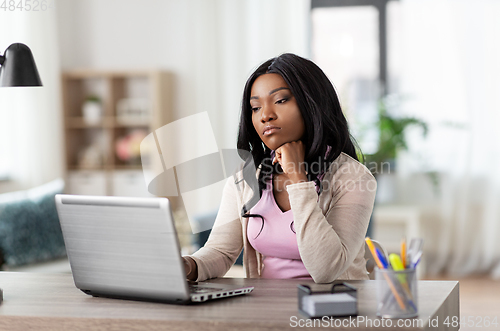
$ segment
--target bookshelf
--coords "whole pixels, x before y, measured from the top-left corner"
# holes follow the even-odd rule
[[[73,194],[132,196],[152,196],[148,193],[142,170],[139,145],[142,137],[170,122],[172,110],[172,77],[170,73],[158,70],[130,71],[115,71],[80,69],[62,72],[63,109],[66,164],[66,192]]]

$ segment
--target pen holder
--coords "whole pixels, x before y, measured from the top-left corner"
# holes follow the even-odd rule
[[[390,269],[382,269],[376,268],[375,273],[377,296],[377,315],[382,318],[410,318],[418,316],[417,297],[417,279],[415,269],[408,269],[397,271]]]

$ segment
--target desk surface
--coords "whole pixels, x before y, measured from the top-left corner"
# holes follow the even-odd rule
[[[101,298],[95,298],[84,294],[74,286],[71,274],[53,274],[0,272],[0,286],[4,291],[4,301],[0,306],[0,330],[25,330],[29,329],[44,330],[178,330],[265,330],[290,329],[294,326],[305,325],[308,320],[297,312],[297,283],[312,283],[312,281],[225,278],[210,280],[216,282],[255,286],[254,291],[247,295],[216,300],[200,304],[184,305],[176,305]],[[424,326],[406,328],[410,330],[437,330],[446,329],[442,322],[448,317],[459,316],[459,287],[457,281],[419,281],[419,318]],[[367,320],[382,322],[375,315],[375,281],[348,281],[358,288],[358,296],[359,324],[351,329],[367,330]],[[439,327],[429,327],[429,320],[439,319]],[[372,330],[391,330],[400,328],[387,328],[380,325]],[[336,318],[328,321],[332,327]],[[365,318],[366,322],[362,322],[361,317]],[[393,320],[394,325],[399,320]]]

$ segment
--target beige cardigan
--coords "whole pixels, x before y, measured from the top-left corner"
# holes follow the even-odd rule
[[[306,268],[316,283],[328,283],[338,279],[352,280],[357,279],[367,279],[364,239],[373,207],[377,185],[375,179],[366,167],[343,152],[332,164],[322,180],[323,190],[318,198],[314,181],[288,185],[287,190],[294,219],[294,226],[301,258]],[[226,181],[219,211],[207,243],[190,257],[196,261],[198,272],[198,281],[224,276],[244,248],[243,265],[247,279],[260,277],[263,264],[263,257],[249,243],[246,232],[248,219],[240,216],[243,205],[251,199],[253,192],[247,182],[242,179],[241,170]]]

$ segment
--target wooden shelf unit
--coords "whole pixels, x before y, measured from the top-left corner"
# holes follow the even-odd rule
[[[86,69],[64,71],[62,77],[63,111],[65,140],[67,193],[76,194],[105,195],[120,195],[149,196],[142,172],[141,163],[130,163],[120,160],[115,151],[115,143],[121,137],[139,128],[148,134],[170,122],[172,110],[172,75],[168,72],[157,70],[113,71]],[[147,100],[149,108],[149,117],[140,121],[127,119],[117,117],[117,106],[119,101],[125,98],[138,98]],[[90,123],[86,120],[82,111],[83,104],[90,95],[96,95],[100,98],[103,112],[100,120],[95,123]],[[98,149],[101,163],[87,165],[82,163],[81,153],[91,145]]]

